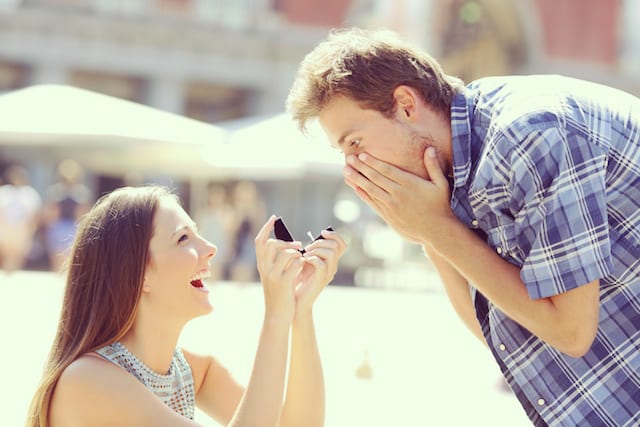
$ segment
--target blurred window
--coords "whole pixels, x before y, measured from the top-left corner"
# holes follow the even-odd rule
[[[136,76],[120,75],[91,71],[77,70],[71,72],[69,76],[69,83],[70,85],[120,98],[138,102],[143,102],[146,98],[147,85],[145,80]]]
[[[625,70],[631,73],[640,73],[640,31],[637,29],[640,24],[640,2],[636,0],[625,0],[621,12],[621,49],[620,56],[621,62]]]
[[[10,10],[18,8],[23,1],[21,0],[0,0],[0,11],[5,10]]]
[[[233,1],[215,0],[194,0],[194,14],[197,19],[203,21],[217,24],[221,27],[232,29],[242,29],[251,28],[259,23],[259,18],[264,12],[262,2],[255,0],[237,0]]]
[[[27,85],[30,79],[31,72],[31,68],[26,65],[8,62],[0,62],[0,92],[11,91]]]
[[[192,20],[214,23],[225,28],[248,28],[253,26],[259,21],[258,17],[262,16],[267,11],[263,10],[268,6],[264,0],[236,0],[232,1],[224,0],[88,0],[98,13],[104,13],[126,15],[140,15],[173,19]]]
[[[250,89],[238,88],[215,85],[204,83],[193,82],[186,85],[185,102],[185,115],[198,120],[210,123],[235,119],[246,116],[251,114],[251,102],[254,98],[255,92]]]
[[[91,6],[92,0],[21,0],[21,5],[30,7],[32,6],[46,8],[65,10],[88,10]]]
[[[103,12],[128,15],[133,14],[143,14],[150,6],[150,0],[90,0],[94,8],[98,13]]]
[[[434,4],[433,21],[439,41],[439,59],[442,66],[449,74],[456,75],[467,81],[489,75],[499,75],[512,74],[525,62],[528,53],[517,7],[511,2],[506,3],[487,0],[452,0]]]

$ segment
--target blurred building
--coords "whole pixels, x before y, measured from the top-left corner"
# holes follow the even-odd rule
[[[251,117],[267,117],[281,112],[299,61],[333,27],[354,26],[392,28],[428,50],[441,61],[446,71],[468,80],[487,75],[543,73],[558,73],[595,80],[640,95],[640,2],[631,0],[353,0],[0,0],[0,93],[40,83],[68,84],[134,101],[210,123],[251,122]],[[267,203],[267,211],[282,214],[297,236],[305,235],[306,227],[315,233],[329,224],[341,225],[333,206],[355,206],[358,201],[348,200],[340,176],[271,179],[257,182]],[[44,188],[53,177],[57,160],[47,156],[37,159],[0,147],[0,167],[15,159],[32,166],[35,187]],[[387,262],[423,256],[418,252],[395,245],[387,245],[398,249],[386,260],[353,252],[351,264],[379,266]],[[98,194],[122,184],[125,177],[88,173],[89,185]],[[353,230],[378,226],[364,207],[345,224]],[[193,193],[188,183],[183,183],[183,196],[188,202]]]
[[[545,73],[558,73],[592,80],[623,89],[640,96],[640,2],[633,0],[595,0],[587,2],[579,0],[401,0],[392,2],[385,0],[359,0],[350,19],[362,26],[391,28],[426,48],[441,62],[447,72],[460,76],[466,81],[486,75]]]
[[[325,34],[328,27],[341,25],[350,2],[338,1],[243,0],[233,1],[211,0],[0,0],[0,93],[42,83],[66,84],[130,100],[210,123],[224,122],[250,116],[265,116],[282,112],[288,89],[300,60]],[[54,174],[56,160],[49,152],[44,159],[34,159],[34,154],[14,150],[9,154],[0,147],[0,161],[18,160],[38,166],[34,174],[35,186],[44,187]],[[100,193],[122,184],[122,177],[99,174],[90,184]],[[186,199],[189,188],[185,186]]]
[[[338,25],[342,20],[341,8],[322,7],[326,14],[311,15],[301,12],[298,2],[255,0],[233,1],[207,0],[0,0],[0,91],[38,83],[63,83],[98,91],[210,122],[226,120],[259,113],[280,111],[298,61],[324,33],[324,28],[317,25]]]
[[[555,72],[589,78],[640,94],[640,33],[635,28],[640,22],[640,7],[635,0],[597,0],[586,3],[578,0],[264,0],[0,0],[0,93],[39,83],[63,83],[115,96],[211,123],[282,112],[288,90],[299,61],[333,27],[358,25],[372,28],[384,26],[398,31],[426,48],[443,63],[446,70],[467,80],[490,74]]]
[[[289,87],[300,60],[326,33],[328,28],[340,26],[350,5],[343,1],[242,0],[234,1],[210,0],[0,0],[0,93],[38,84],[65,84],[133,101],[210,123],[227,122],[248,117],[268,117],[282,112]],[[257,183],[271,211],[284,215],[302,238],[307,228],[316,232],[333,222],[331,205],[342,178],[307,177],[292,183],[292,178],[273,177]],[[140,176],[88,170],[85,178],[96,196],[131,181],[167,183],[178,189],[188,208],[205,202],[201,196],[206,183],[182,182],[171,176]],[[23,163],[33,172],[35,186],[43,192],[53,180],[58,159],[54,150],[35,150],[29,147],[0,145],[0,168],[12,161]]]

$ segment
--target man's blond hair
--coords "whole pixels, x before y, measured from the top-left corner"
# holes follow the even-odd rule
[[[376,31],[354,28],[348,29],[332,30],[326,40],[317,45],[301,62],[287,100],[287,109],[303,131],[309,120],[318,116],[326,105],[337,95],[345,96],[356,101],[363,108],[376,110],[388,117],[396,110],[392,91],[400,85],[407,85],[419,91],[425,102],[448,118],[453,95],[463,87],[463,82],[458,78],[446,75],[437,61],[425,52],[400,39],[395,33],[387,30]]]

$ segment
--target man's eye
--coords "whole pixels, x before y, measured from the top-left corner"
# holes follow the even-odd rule
[[[350,141],[350,146],[353,147],[358,147],[360,144],[361,140],[358,138]]]

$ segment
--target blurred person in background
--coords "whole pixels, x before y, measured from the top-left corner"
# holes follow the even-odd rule
[[[389,32],[353,29],[334,32],[303,59],[288,99],[288,108],[303,128],[309,119],[318,118],[330,141],[345,155],[344,181],[401,236],[421,245],[435,266],[454,309],[469,329],[488,346],[506,379],[535,426],[639,425],[640,421],[640,150],[640,99],[612,88],[562,76],[511,76],[482,78],[466,85],[445,73],[433,58]]]
[[[233,233],[232,229],[234,222],[233,208],[230,203],[225,186],[221,183],[213,183],[208,187],[206,204],[194,214],[195,221],[198,225],[200,234],[209,241],[216,242],[217,250],[216,255],[211,262],[211,280],[227,279],[225,270],[228,269],[230,261],[230,249]]]
[[[45,199],[44,221],[45,225],[45,247],[47,252],[51,270],[58,272],[62,269],[75,235],[78,220],[89,208],[93,198],[91,191],[83,182],[84,172],[81,166],[74,160],[66,159],[59,163],[57,170],[57,182],[53,184],[46,190]]]
[[[39,193],[30,184],[29,172],[23,167],[19,165],[10,165],[5,172],[5,183],[0,186],[0,261],[3,269],[7,274],[24,267],[31,249],[34,242],[34,236],[38,226],[42,201]]]
[[[255,281],[257,272],[255,265],[255,253],[253,241],[256,233],[260,228],[262,219],[265,214],[265,205],[255,183],[250,181],[239,181],[234,185],[231,195],[231,202],[233,211],[232,232],[232,242],[229,269],[229,280],[241,283],[245,283]]]
[[[269,238],[276,216],[271,216],[255,237],[257,264],[264,293],[264,319],[251,375],[246,388],[237,383],[228,370],[212,356],[196,354],[178,346],[181,330],[191,319],[208,314],[213,310],[205,282],[209,275],[209,263],[216,254],[216,247],[198,234],[196,225],[182,208],[179,199],[162,186],[123,187],[102,197],[80,223],[72,251],[60,321],[41,383],[35,394],[27,419],[26,427],[113,426],[161,427],[198,426],[193,420],[196,405],[213,419],[225,426],[322,426],[324,422],[324,381],[315,335],[313,307],[317,297],[335,275],[339,259],[345,248],[344,240],[335,232],[323,232],[324,239],[308,245],[303,256],[300,242],[286,242]]]

